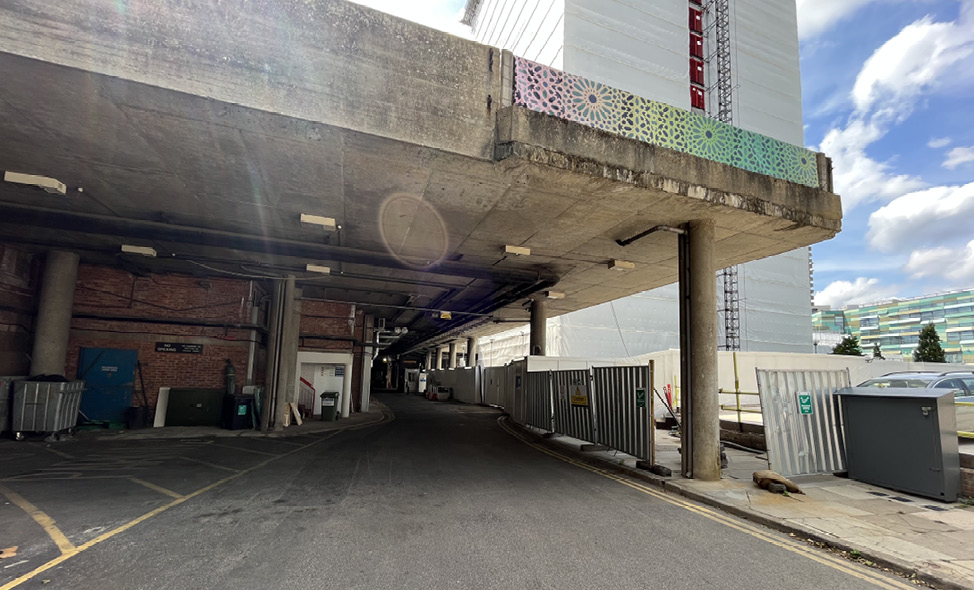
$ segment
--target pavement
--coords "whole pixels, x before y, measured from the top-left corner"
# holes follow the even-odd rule
[[[968,500],[955,503],[946,503],[878,487],[833,475],[792,477],[805,494],[777,495],[758,488],[752,481],[753,471],[768,469],[767,455],[727,448],[728,466],[719,482],[703,482],[679,477],[680,460],[678,439],[661,430],[657,438],[657,463],[673,469],[673,477],[659,477],[636,468],[634,457],[611,451],[582,452],[578,449],[585,442],[565,437],[537,440],[546,446],[569,452],[591,464],[623,473],[655,485],[662,489],[720,509],[726,512],[811,542],[827,546],[860,563],[888,569],[938,588],[974,589],[974,505]]]
[[[495,408],[431,402],[415,396],[380,395],[389,409],[371,422],[334,431],[287,437],[74,439],[58,443],[0,441],[0,549],[17,547],[9,558],[0,558],[0,589],[254,589],[315,588],[425,590],[431,588],[641,590],[650,587],[674,589],[779,590],[826,587],[831,590],[914,589],[910,580],[856,563],[778,531],[765,528],[627,476],[592,466],[529,439]]]

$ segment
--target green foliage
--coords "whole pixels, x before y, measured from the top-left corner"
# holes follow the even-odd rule
[[[854,356],[864,356],[863,352],[861,348],[859,340],[856,336],[848,335],[837,345],[836,345],[831,354]]]
[[[920,332],[918,339],[918,348],[914,351],[913,360],[919,362],[946,362],[945,352],[941,346],[939,334],[932,323],[924,327]]]

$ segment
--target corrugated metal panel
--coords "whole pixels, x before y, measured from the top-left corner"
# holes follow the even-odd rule
[[[652,380],[649,366],[629,366],[627,367],[601,367],[593,369],[594,377],[594,406],[596,419],[598,443],[611,447],[642,459],[653,461],[652,427]],[[637,407],[637,389],[641,389],[644,407]]]
[[[589,370],[584,370],[551,371],[551,379],[554,402],[555,426],[557,432],[586,441],[596,441],[593,425],[591,383]],[[586,405],[580,405],[583,397]]]
[[[19,381],[14,383],[13,408],[11,420],[11,430],[17,432],[55,432],[74,427],[77,423],[78,412],[85,386],[85,381],[57,382],[41,382]]]
[[[505,401],[504,396],[505,389],[506,367],[487,367],[484,371],[484,403],[495,406],[503,406]]]
[[[526,424],[547,431],[554,431],[552,403],[552,394],[550,384],[550,371],[528,372],[525,379],[526,383],[525,391],[526,397]]]
[[[789,476],[835,472],[845,469],[845,447],[841,427],[841,415],[838,401],[834,394],[839,389],[850,386],[849,370],[828,371],[776,370],[756,369],[770,468],[785,476]],[[811,414],[801,414],[798,395],[810,395]]]

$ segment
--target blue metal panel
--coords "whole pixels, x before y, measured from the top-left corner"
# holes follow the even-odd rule
[[[90,348],[82,348],[79,361],[78,378],[85,381],[85,390],[81,404],[81,411],[89,420],[103,420],[122,421],[125,417],[125,409],[131,406],[138,351],[134,350]]]

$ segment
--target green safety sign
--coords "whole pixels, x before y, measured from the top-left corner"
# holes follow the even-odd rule
[[[245,404],[238,404],[238,409],[237,413],[240,417],[241,416],[247,415],[248,406]]]
[[[805,415],[809,415],[813,413],[813,409],[812,402],[810,394],[804,394],[798,393],[798,399],[800,414]]]
[[[646,408],[646,389],[642,388],[638,388],[640,389],[636,389],[636,408]]]

